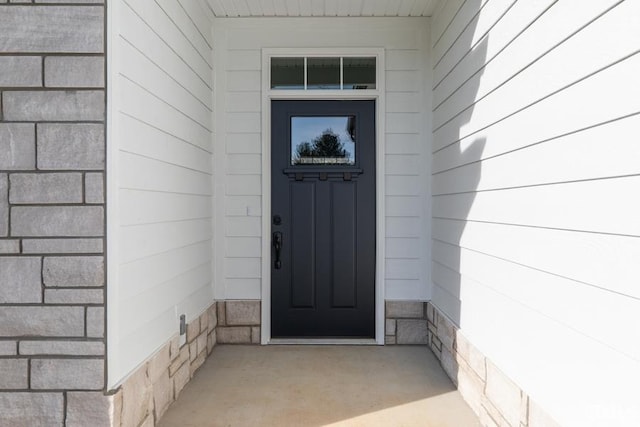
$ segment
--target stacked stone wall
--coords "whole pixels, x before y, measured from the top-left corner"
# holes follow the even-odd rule
[[[112,403],[104,398],[105,376],[105,199],[104,195],[105,169],[105,6],[98,0],[76,5],[34,2],[5,2],[0,0],[0,415],[1,425],[88,425],[77,417],[79,408],[89,405],[99,412]]]
[[[103,420],[95,419],[96,424],[85,425],[110,425],[114,427],[155,426],[169,407],[180,395],[182,391],[211,353],[216,344],[217,313],[215,302],[210,308],[187,325],[186,342],[180,346],[180,338],[176,335],[129,377],[110,399],[111,400],[110,411],[103,412]]]
[[[261,340],[261,301],[255,300],[229,300],[229,301],[217,301],[218,313],[217,342],[223,344],[260,344]]]
[[[385,301],[385,344],[389,345],[394,344],[406,345],[413,344],[428,344],[426,314],[427,303],[420,301],[390,301]]]
[[[429,302],[426,306],[427,313],[428,345],[439,360],[444,370],[454,383],[465,400],[479,417],[482,425],[490,427],[558,427],[557,423],[543,410],[510,378],[494,365],[490,359],[472,345],[452,321]]]

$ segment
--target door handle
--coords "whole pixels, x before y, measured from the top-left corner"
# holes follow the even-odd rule
[[[273,235],[273,244],[275,251],[275,255],[274,268],[279,270],[282,266],[281,257],[281,251],[283,243],[283,237],[281,232],[274,232]]]

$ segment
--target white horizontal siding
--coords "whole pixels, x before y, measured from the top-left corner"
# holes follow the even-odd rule
[[[432,37],[434,41],[433,236],[433,300],[491,360],[563,426],[634,425],[640,422],[633,386],[640,378],[640,294],[637,289],[640,242],[640,200],[636,195],[640,186],[640,151],[635,137],[640,131],[640,87],[636,84],[640,69],[640,3],[633,1],[554,1],[518,2],[492,0],[464,2],[457,11],[453,1],[435,17]]]
[[[261,298],[261,277],[255,267],[260,259],[262,183],[261,124],[262,110],[262,48],[385,47],[386,127],[385,179],[386,237],[390,245],[385,256],[386,274],[386,297],[390,299],[429,299],[429,265],[421,260],[429,259],[428,215],[429,159],[426,112],[430,110],[426,93],[429,70],[425,70],[427,20],[309,19],[285,20],[246,19],[216,20],[216,63],[221,67],[217,73],[220,90],[216,97],[218,149],[224,150],[224,158],[215,178],[217,183],[223,183],[224,199],[216,201],[218,216],[216,227],[226,238],[217,243],[216,253],[225,253],[226,259],[217,263],[216,299]],[[335,10],[348,11],[347,2],[340,1],[330,6]],[[410,11],[409,7],[401,2],[389,2],[389,7]],[[220,7],[239,6],[230,2],[218,2]]]
[[[112,69],[110,76],[114,89],[114,108],[112,146],[118,151],[112,154],[114,179],[109,196],[117,208],[116,229],[109,241],[117,246],[113,252],[117,257],[109,261],[116,264],[109,286],[109,386],[115,386],[177,332],[180,314],[186,314],[188,321],[196,317],[213,302],[212,281],[212,137],[213,87],[211,23],[202,17],[203,11],[197,3],[172,0],[160,0],[156,2],[135,2],[124,0],[114,4]]]

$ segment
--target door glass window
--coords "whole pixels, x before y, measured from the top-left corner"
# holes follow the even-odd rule
[[[314,117],[291,117],[291,165],[354,165],[356,154],[355,146],[356,142],[356,129],[355,116],[343,116],[333,117],[318,116]]]

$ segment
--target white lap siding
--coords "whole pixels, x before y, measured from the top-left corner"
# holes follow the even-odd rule
[[[633,1],[487,1],[448,2],[434,18],[434,40],[433,193],[433,301],[492,362],[563,426],[634,425],[640,421],[635,385],[640,379],[640,294],[638,287],[640,248],[640,146],[636,140],[640,127],[640,87],[636,82],[640,71],[640,3]]]
[[[212,270],[212,144],[213,78],[211,23],[197,2],[173,1],[149,2],[119,1],[114,4],[112,68],[113,94],[112,177],[110,195],[113,201],[112,232],[109,239],[113,255],[109,285],[109,384],[114,386],[178,332],[179,314],[185,314],[189,323],[213,303],[211,282]]]

